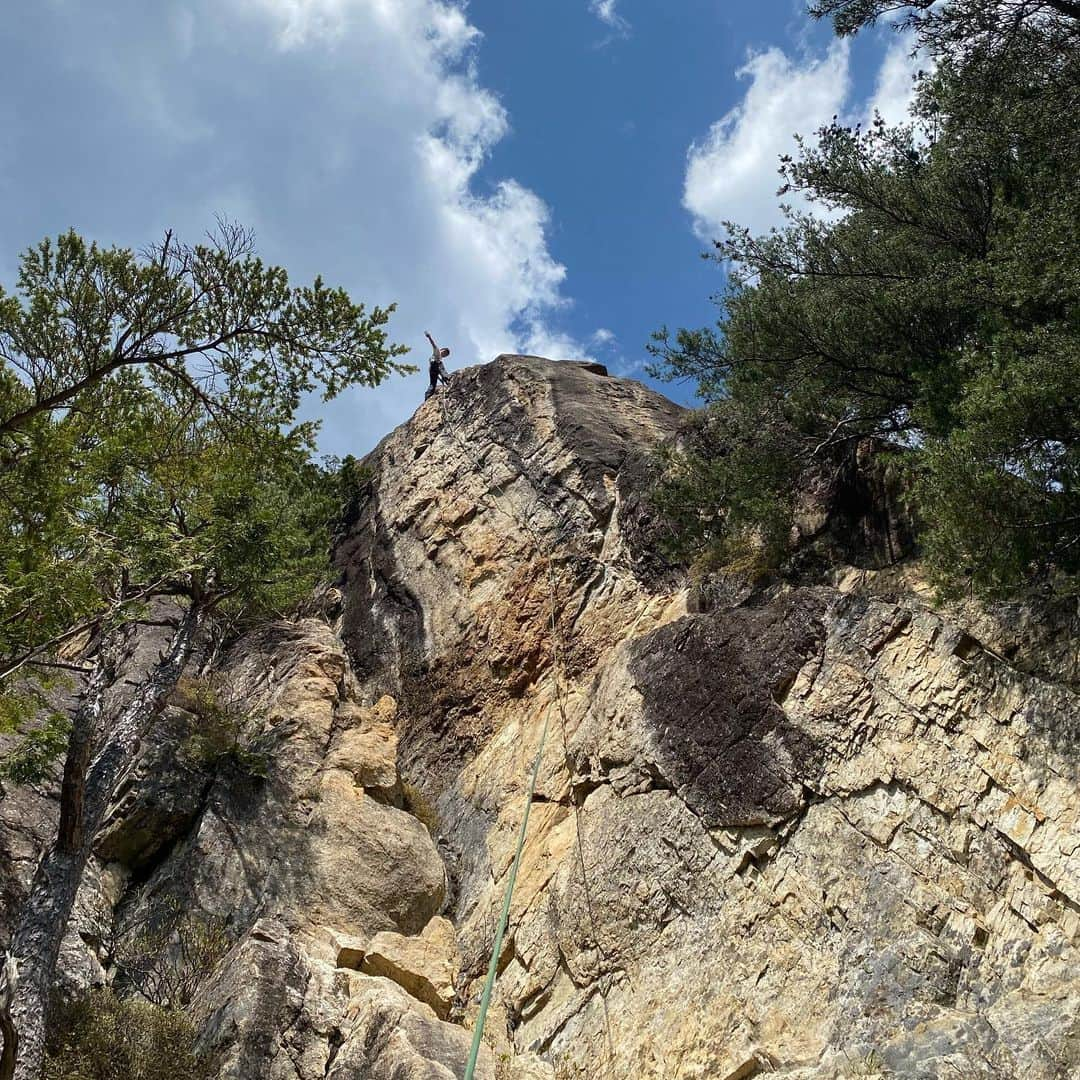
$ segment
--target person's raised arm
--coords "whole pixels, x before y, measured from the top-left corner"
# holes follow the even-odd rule
[[[435,351],[438,352],[438,347],[434,339],[429,331],[425,331],[425,336],[428,340]]]

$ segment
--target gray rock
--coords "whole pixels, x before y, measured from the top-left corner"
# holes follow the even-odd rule
[[[439,1021],[431,1009],[410,996],[395,983],[385,978],[360,976],[346,1014],[351,1028],[327,1073],[327,1080],[452,1080],[463,1077],[471,1041],[470,1034],[460,1027]],[[495,1080],[495,1068],[490,1053],[484,1049],[476,1073],[478,1080]]]
[[[192,715],[171,707],[162,715],[144,742],[142,751],[122,779],[111,807],[95,842],[94,851],[103,861],[118,862],[134,870],[144,869],[180,838],[198,816],[212,779],[205,763],[197,760],[188,747],[195,726]]]

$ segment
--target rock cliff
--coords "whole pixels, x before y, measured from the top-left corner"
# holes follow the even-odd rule
[[[191,1007],[222,1078],[451,1078],[460,1074],[541,732],[550,724],[480,1070],[486,1078],[814,1078],[858,1076],[1066,1078],[1080,1071],[1080,726],[1076,612],[1051,625],[1023,611],[938,610],[910,570],[845,566],[759,591],[706,589],[656,558],[655,528],[642,497],[651,450],[675,434],[682,411],[655,393],[591,366],[507,355],[459,374],[371,453],[333,554],[339,582],[307,617],[264,627],[235,643],[207,672],[239,730],[207,750],[205,710],[180,694],[160,720],[112,808],[64,955],[64,979],[77,987],[116,979],[126,936],[168,911],[222,929],[229,950],[193,992]],[[55,809],[47,788],[0,798],[5,933]]]

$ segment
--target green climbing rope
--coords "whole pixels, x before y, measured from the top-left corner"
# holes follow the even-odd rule
[[[511,902],[520,861],[523,853],[529,817],[535,793],[539,771],[548,732],[551,710],[549,705],[546,716],[533,768],[515,853],[494,938],[493,948],[477,1017],[464,1080],[473,1080],[478,1059],[486,1017],[494,987],[504,934],[508,922]]]
[[[474,1080],[487,1013],[494,987],[517,874],[524,847],[529,816],[534,798],[539,770],[549,729],[551,710],[551,705],[547,711],[533,769],[515,854],[507,884],[475,1027],[464,1080]],[[567,724],[562,689],[565,685],[563,666],[563,646],[556,616],[557,589],[552,561],[548,554],[547,564],[550,599],[550,627],[555,675],[555,694],[560,720],[565,768],[570,781],[577,847],[590,924],[594,938],[598,940],[581,839],[580,810],[573,796],[573,772],[567,747]],[[530,536],[538,554],[544,553],[544,544],[530,520],[532,508],[539,502],[540,493],[538,489],[531,506],[519,515],[507,509],[491,497],[492,490],[504,498],[506,493],[491,470],[477,456],[458,430],[458,424],[447,408],[444,399],[439,401],[444,424],[478,473],[488,473],[492,488],[483,495],[494,512],[503,514]],[[615,1059],[614,1047],[605,993],[601,990],[609,1063],[613,1066]],[[556,513],[565,529],[568,523],[566,515]],[[607,565],[601,562],[606,574]]]

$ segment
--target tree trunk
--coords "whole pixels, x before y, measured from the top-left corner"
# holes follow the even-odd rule
[[[10,1080],[14,1073],[17,1036],[11,1017],[11,1005],[17,975],[15,962],[8,955],[0,969],[0,1033],[3,1037],[3,1049],[0,1055],[0,1080]]]
[[[1048,6],[1057,12],[1073,19],[1080,20],[1080,3],[1075,0],[1047,0]]]
[[[198,606],[184,614],[165,654],[144,679],[129,704],[123,708],[98,755],[87,768],[90,744],[86,736],[96,725],[104,686],[93,686],[77,718],[66,764],[57,841],[41,860],[9,950],[19,967],[9,1015],[17,1034],[13,1080],[39,1080],[43,1065],[47,1012],[59,954],[93,842],[123,771],[132,761],[149,726],[164,705],[189,660],[203,616]]]

